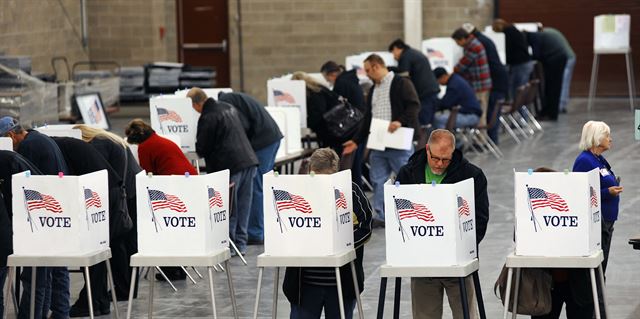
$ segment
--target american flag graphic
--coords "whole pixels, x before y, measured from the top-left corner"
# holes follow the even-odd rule
[[[469,216],[470,214],[470,210],[468,204],[468,203],[465,199],[460,196],[457,196],[457,203],[459,216]]]
[[[598,202],[598,197],[596,192],[594,188],[590,186],[590,201],[591,207],[598,207],[599,203]]]
[[[273,189],[274,197],[276,203],[276,207],[278,211],[289,209],[294,209],[302,213],[312,213],[312,209],[309,203],[301,196],[295,195],[283,190],[277,190]]]
[[[182,123],[182,119],[181,118],[176,112],[162,108],[157,108],[157,111],[160,122],[171,121],[178,123]]]
[[[335,196],[336,208],[340,208],[347,209],[347,202],[343,192],[337,189],[335,189],[334,192],[335,192]]]
[[[209,208],[219,207],[223,207],[223,200],[220,192],[214,190],[214,189],[210,187],[208,188]]]
[[[296,102],[294,97],[290,94],[284,91],[278,90],[273,90],[273,93],[276,104],[285,103],[291,104],[295,104]]]
[[[178,212],[187,212],[187,208],[183,201],[176,196],[168,194],[158,190],[153,190],[149,189],[148,191],[152,209],[154,212],[158,210],[165,209],[169,209]]]
[[[85,202],[86,208],[94,207],[98,208],[102,207],[101,201],[99,195],[95,192],[88,188],[84,190]]]
[[[24,189],[25,199],[27,204],[27,208],[29,212],[39,209],[44,209],[53,213],[62,213],[62,208],[57,200],[53,197],[49,195],[43,194],[39,192],[34,190]]]
[[[562,197],[557,194],[544,191],[543,189],[537,188],[528,188],[529,198],[531,204],[531,208],[534,210],[541,208],[548,207],[554,210],[561,212],[568,212],[569,210],[568,206],[566,202]]]
[[[395,203],[400,220],[411,218],[416,218],[422,220],[426,222],[434,222],[435,220],[432,214],[428,208],[421,204],[414,203],[406,199],[399,199],[395,198]]]
[[[427,48],[427,57],[432,58],[445,58],[444,54],[441,51],[430,48]]]

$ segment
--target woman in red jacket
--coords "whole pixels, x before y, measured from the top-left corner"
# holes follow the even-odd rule
[[[140,119],[133,119],[127,126],[125,130],[125,134],[129,143],[139,145],[138,150],[138,154],[140,165],[146,172],[156,175],[182,175],[187,172],[192,175],[197,175],[197,171],[191,164],[178,145],[171,141],[158,135],[147,123]],[[170,280],[182,280],[186,279],[186,275],[180,267],[160,267]],[[156,274],[156,279],[161,280],[165,279],[160,274]]]

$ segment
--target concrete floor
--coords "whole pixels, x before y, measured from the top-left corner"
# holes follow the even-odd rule
[[[612,128],[613,148],[604,154],[622,180],[622,184],[625,188],[620,205],[620,216],[615,228],[607,274],[607,298],[611,319],[640,318],[640,251],[633,251],[628,243],[629,237],[640,234],[640,176],[636,170],[640,161],[639,143],[634,140],[633,114],[629,111],[627,99],[600,99],[591,113],[586,112],[586,99],[573,99],[569,108],[569,113],[561,116],[557,123],[543,122],[544,132],[518,146],[503,134],[501,148],[505,154],[505,158],[498,160],[486,154],[468,156],[472,162],[483,169],[489,181],[490,211],[490,220],[487,234],[480,246],[480,277],[488,318],[500,318],[502,314],[501,302],[493,293],[493,286],[507,255],[513,250],[514,205],[513,192],[513,168],[520,170],[546,165],[557,170],[571,169],[573,162],[579,151],[577,147],[583,123],[588,120],[604,120]],[[175,294],[164,281],[156,284],[154,317],[159,318],[203,318],[212,316],[207,280],[200,279],[196,285],[187,281],[175,282],[179,291]],[[376,229],[365,249],[365,290],[362,296],[365,318],[375,318],[379,291],[379,266],[385,262],[384,229]],[[232,271],[240,317],[248,319],[252,316],[257,280],[256,256],[264,251],[262,246],[249,246],[247,257],[250,266],[243,266],[238,258],[231,259]],[[215,284],[218,318],[233,318],[225,273],[215,273]],[[271,317],[274,269],[266,269],[263,281],[259,318]],[[133,117],[149,118],[146,107],[125,108],[111,119],[115,133],[122,134],[126,122]],[[148,280],[141,280],[140,294],[133,306],[133,318],[147,317]],[[409,279],[403,279],[402,286],[401,318],[411,318]],[[288,318],[289,305],[280,289],[278,318]],[[385,318],[392,318],[393,283],[388,284]],[[81,276],[74,273],[72,281],[72,293],[74,300],[82,284]],[[119,302],[121,317],[125,314],[127,302]],[[452,318],[446,301],[444,318]],[[202,274],[206,273],[205,269],[199,269]]]

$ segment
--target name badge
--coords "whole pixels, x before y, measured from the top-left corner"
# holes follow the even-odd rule
[[[600,170],[600,174],[604,177],[607,176],[611,175],[610,174],[606,168],[601,168]]]

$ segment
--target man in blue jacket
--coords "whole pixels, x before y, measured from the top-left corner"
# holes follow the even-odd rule
[[[438,109],[450,109],[455,106],[461,107],[456,118],[455,127],[476,127],[479,121],[482,111],[479,102],[476,97],[475,93],[468,81],[461,76],[455,73],[449,74],[443,67],[438,67],[433,71],[440,84],[447,86],[445,96],[437,102]],[[436,114],[434,120],[434,128],[445,128],[449,115],[448,111],[440,114]]]

